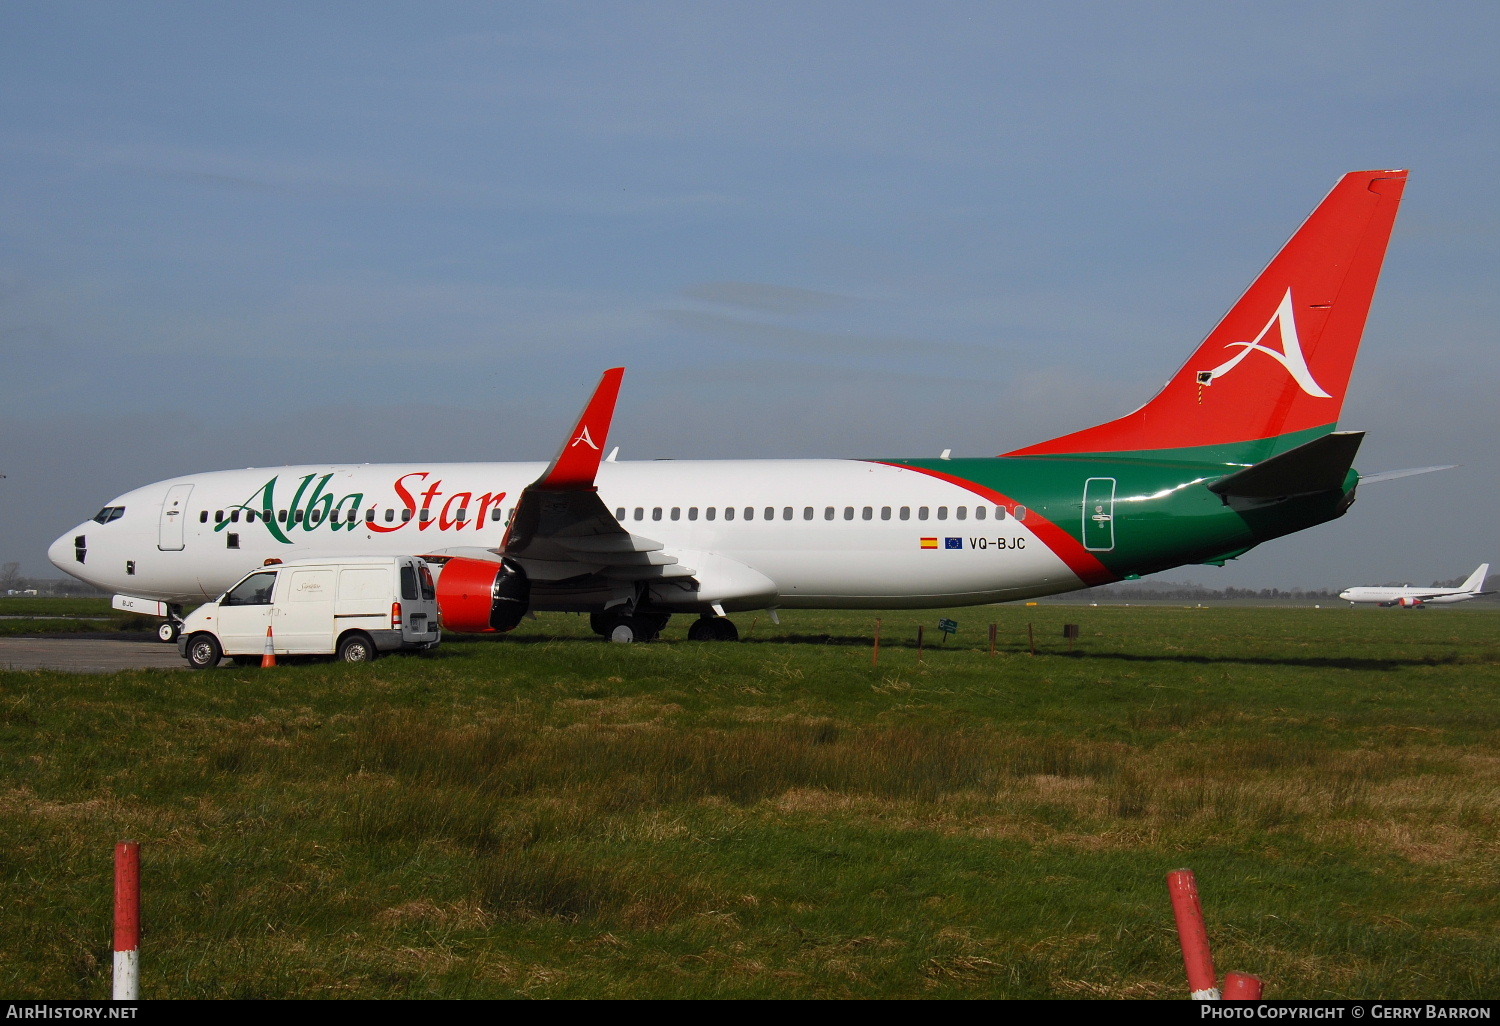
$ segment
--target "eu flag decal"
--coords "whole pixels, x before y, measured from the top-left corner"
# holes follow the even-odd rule
[[[945,549],[962,549],[962,538],[948,537],[945,540]]]

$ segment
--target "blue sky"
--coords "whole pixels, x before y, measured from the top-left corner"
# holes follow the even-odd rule
[[[1368,488],[1344,520],[1264,547],[1232,565],[1166,574],[1215,586],[1332,586],[1457,576],[1500,554],[1489,516],[1497,477],[1497,192],[1487,173],[1500,155],[1500,7],[1492,3],[1144,4],[877,3],[0,3],[0,474],[0,560],[52,577],[44,546],[127,487],[196,470],[322,460],[547,459],[604,366],[628,366],[615,435],[623,457],[988,455],[1110,418],[1140,405],[1172,372],[1343,171],[1408,166],[1413,172],[1342,425],[1370,431],[1358,465],[1366,472],[1457,461],[1462,469]]]

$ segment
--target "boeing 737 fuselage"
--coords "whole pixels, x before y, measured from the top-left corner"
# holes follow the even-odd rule
[[[625,640],[655,636],[673,613],[698,613],[690,638],[733,638],[725,613],[755,609],[933,607],[997,602],[1057,593],[1195,563],[1222,563],[1265,541],[1337,518],[1350,506],[1359,478],[1351,466],[1361,435],[1335,429],[1406,177],[1405,171],[1347,174],[1156,398],[1125,418],[990,458],[613,462],[601,458],[624,371],[609,370],[553,463],[314,465],[193,474],[131,490],[52,544],[48,556],[61,570],[118,595],[117,604],[165,616],[163,637],[171,637],[185,607],[214,597],[267,560],[420,554],[438,565],[438,599],[445,628],[462,631],[509,630],[529,611],[589,611],[599,633]]]

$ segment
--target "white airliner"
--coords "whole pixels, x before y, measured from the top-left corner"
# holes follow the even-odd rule
[[[437,600],[449,631],[506,631],[532,611],[588,611],[599,634],[625,641],[656,636],[673,613],[698,614],[687,635],[700,641],[738,636],[728,612],[788,608],[917,608],[1000,602],[1062,592],[1195,563],[1223,564],[1261,542],[1342,516],[1361,480],[1351,466],[1362,434],[1335,430],[1407,175],[1405,171],[1364,171],[1345,175],[1177,373],[1150,402],[1124,417],[999,456],[979,458],[616,462],[602,458],[624,370],[608,370],[553,463],[311,465],[192,474],[129,491],[53,543],[48,556],[61,570],[116,594],[115,605],[163,616],[162,639],[175,639],[185,606],[212,599],[264,561],[366,555],[421,555],[439,565]]]
[[[1489,572],[1490,564],[1486,563],[1480,565],[1463,584],[1456,588],[1400,586],[1378,586],[1349,588],[1339,594],[1339,598],[1355,603],[1375,603],[1387,607],[1419,608],[1433,604],[1450,604],[1469,600],[1495,592],[1482,590]]]

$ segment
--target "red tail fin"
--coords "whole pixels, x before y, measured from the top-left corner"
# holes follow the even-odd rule
[[[1224,458],[1253,463],[1334,428],[1338,419],[1408,172],[1404,170],[1351,172],[1342,178],[1186,363],[1149,403],[1123,418],[1008,453],[1012,456],[1083,453],[1119,453],[1214,446],[1225,448]]]

